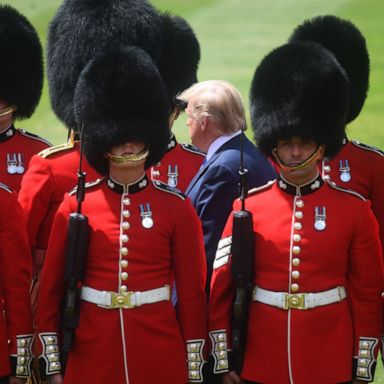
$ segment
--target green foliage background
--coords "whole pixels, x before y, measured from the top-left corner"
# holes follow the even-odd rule
[[[199,80],[215,79],[225,79],[233,83],[241,92],[248,112],[248,92],[255,68],[263,57],[273,48],[285,43],[293,28],[305,19],[323,14],[332,14],[349,19],[358,26],[366,37],[371,59],[370,91],[362,113],[348,128],[349,136],[371,145],[384,149],[384,81],[383,77],[384,55],[382,44],[384,37],[384,0],[218,0],[153,0],[152,3],[161,10],[168,10],[187,19],[193,27],[200,42],[202,56],[199,69]],[[17,122],[19,126],[45,137],[57,144],[66,140],[66,130],[51,111],[47,86],[45,82],[42,99],[33,117],[27,121]],[[18,9],[28,17],[38,30],[45,47],[47,27],[61,0],[8,0],[10,4]],[[174,126],[180,141],[188,141],[185,117],[181,116]],[[375,383],[384,383],[384,375],[382,365],[379,361]],[[7,1],[0,0],[0,4]]]

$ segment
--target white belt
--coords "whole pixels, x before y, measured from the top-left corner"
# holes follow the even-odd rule
[[[290,309],[299,309],[304,310],[339,302],[346,298],[346,292],[344,287],[337,287],[326,291],[314,293],[304,293],[290,294],[283,292],[278,292],[266,290],[256,286],[253,292],[253,301],[259,302],[287,310]]]
[[[101,307],[112,309],[117,308],[121,308],[128,309],[141,306],[141,305],[154,303],[162,301],[170,301],[170,289],[168,285],[163,287],[145,291],[125,292],[118,293],[109,291],[100,291],[89,287],[83,286],[81,292],[81,299],[88,302],[95,304]]]

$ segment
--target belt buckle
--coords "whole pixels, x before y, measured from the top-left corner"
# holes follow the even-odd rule
[[[121,293],[111,292],[111,308],[122,308],[129,309],[135,307],[134,303],[132,303],[132,297],[134,293],[134,292],[130,291],[129,292],[125,292]]]
[[[288,310],[289,309],[305,309],[305,294],[286,294],[285,296],[284,305],[284,309]]]

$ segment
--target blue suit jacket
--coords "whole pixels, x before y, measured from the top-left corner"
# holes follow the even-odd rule
[[[241,135],[237,135],[221,146],[215,153],[201,168],[189,185],[185,193],[191,200],[201,220],[203,228],[206,255],[207,259],[208,276],[207,287],[209,292],[209,285],[213,263],[218,243],[229,215],[232,210],[233,201],[239,196],[240,192],[239,184],[240,182],[239,170],[240,160],[240,141]],[[276,174],[273,168],[269,162],[261,153],[253,143],[244,135],[244,166],[248,171],[248,185],[249,189],[266,184],[268,181],[276,178]]]

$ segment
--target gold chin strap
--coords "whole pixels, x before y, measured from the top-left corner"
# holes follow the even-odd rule
[[[272,153],[275,159],[278,164],[284,171],[289,172],[307,167],[311,163],[320,159],[320,152],[322,148],[323,147],[319,145],[315,152],[304,161],[301,163],[295,166],[289,166],[284,164],[278,156],[276,148],[272,149]]]
[[[0,110],[0,117],[2,117],[12,113],[16,111],[17,109],[17,107],[13,105],[11,105],[9,106],[4,108]]]
[[[132,154],[121,156],[116,156],[108,152],[105,154],[106,158],[116,163],[123,164],[121,163],[132,162],[136,162],[140,161],[144,159],[149,155],[149,151],[145,148],[144,150],[136,154]]]

